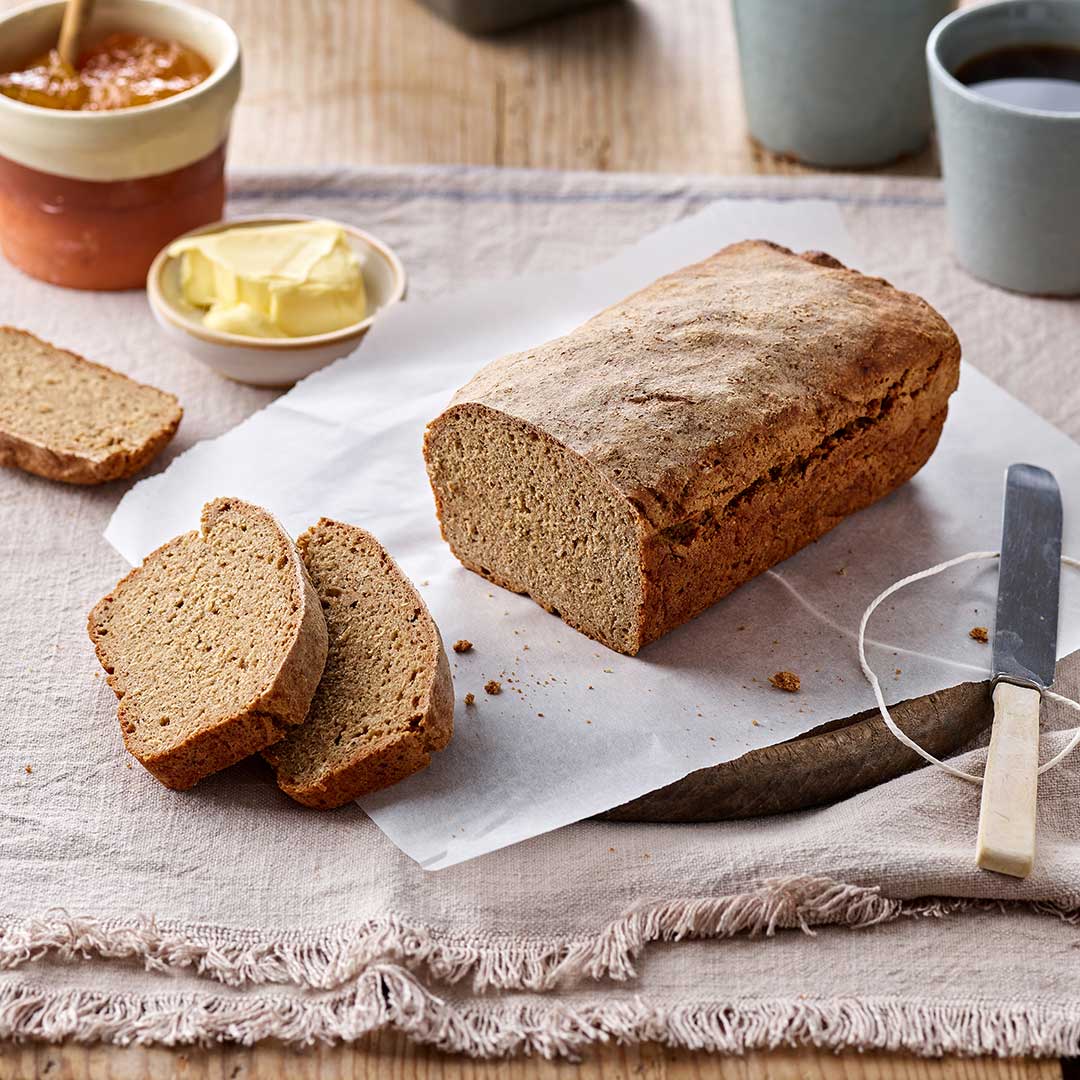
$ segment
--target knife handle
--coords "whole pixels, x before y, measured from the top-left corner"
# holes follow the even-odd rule
[[[1037,772],[1041,694],[1038,690],[1001,681],[993,690],[994,716],[991,740],[983,780],[976,857],[978,867],[1021,878],[1029,874],[1033,866],[1035,851]]]

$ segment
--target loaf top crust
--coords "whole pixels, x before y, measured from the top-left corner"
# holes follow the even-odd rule
[[[960,344],[947,322],[924,300],[845,267],[830,256],[815,252],[800,255],[766,241],[743,241],[661,279],[602,312],[566,336],[490,363],[457,393],[439,425],[460,409],[490,408],[508,414],[584,457],[657,528],[665,528],[730,500],[775,467],[797,461],[835,433],[880,415],[899,394],[918,394],[931,379],[947,381],[949,393],[957,384]]]

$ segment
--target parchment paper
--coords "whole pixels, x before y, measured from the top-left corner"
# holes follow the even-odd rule
[[[892,580],[963,551],[997,547],[1003,470],[1016,459],[1054,469],[1067,499],[1065,549],[1075,554],[1067,496],[1080,480],[1080,447],[967,366],[936,456],[913,482],[634,658],[621,657],[579,635],[526,599],[514,596],[461,569],[440,539],[420,452],[423,427],[477,368],[493,358],[563,334],[602,308],[663,274],[743,237],[765,237],[798,249],[820,248],[857,267],[860,263],[834,205],[801,199],[791,202],[717,202],[697,216],[665,228],[595,270],[490,284],[430,302],[408,302],[383,315],[355,354],[310,378],[226,435],[200,444],[127,494],[106,530],[106,538],[131,562],[196,523],[201,503],[217,495],[237,495],[268,506],[297,534],[322,515],[359,523],[377,534],[422,591],[448,643],[468,637],[475,650],[452,658],[458,702],[455,739],[427,771],[362,803],[393,842],[427,869],[446,867],[609,808],[686,774],[869,707],[873,701],[855,660],[854,631],[868,601]],[[972,625],[991,626],[996,577],[993,566],[970,566],[913,588],[883,608],[871,626],[871,656],[893,701],[986,675],[990,651],[967,636]],[[1068,578],[1063,587],[1059,656],[1080,646],[1080,588]],[[789,695],[770,687],[767,677],[781,668],[800,674],[803,691]],[[502,682],[502,694],[489,697],[481,688],[491,677]],[[477,697],[473,707],[461,704],[466,691]]]

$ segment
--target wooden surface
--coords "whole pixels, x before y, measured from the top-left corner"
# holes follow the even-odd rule
[[[737,173],[806,171],[757,150],[745,137],[730,14],[725,0],[648,0],[608,4],[569,18],[483,42],[466,39],[411,0],[203,0],[235,26],[243,41],[247,79],[230,146],[233,166],[317,166],[331,164],[460,163],[565,169]],[[356,1045],[297,1053],[269,1044],[253,1049],[181,1050],[0,1044],[0,1080],[137,1080],[171,1077],[199,1080],[576,1080],[819,1080],[1060,1080],[1060,1063],[980,1060],[923,1061],[899,1056],[782,1052],[727,1059],[651,1046],[597,1049],[582,1066],[531,1059],[484,1063],[438,1055],[387,1031]],[[937,162],[930,150],[884,171],[934,176]],[[1,11],[22,0],[0,0]]]
[[[29,1080],[32,1076],[54,1080],[142,1080],[177,1077],[187,1080],[624,1080],[928,1080],[1062,1080],[1062,1068],[1058,1061],[978,1059],[927,1060],[883,1054],[843,1054],[784,1051],[728,1059],[655,1046],[605,1047],[593,1053],[581,1065],[533,1058],[486,1062],[447,1056],[410,1045],[402,1036],[384,1032],[355,1047],[313,1050],[303,1054],[264,1044],[255,1049],[191,1050],[184,1051],[34,1046],[0,1048],[0,1080]]]
[[[234,129],[231,160],[238,165],[457,163],[562,169],[739,173],[807,171],[757,150],[746,140],[734,39],[727,0],[640,0],[604,3],[591,10],[491,39],[469,40],[412,0],[202,0],[236,26],[244,46],[245,86]],[[937,160],[929,151],[885,171],[933,175]]]

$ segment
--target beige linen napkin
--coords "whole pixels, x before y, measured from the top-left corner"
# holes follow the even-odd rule
[[[84,629],[86,612],[126,568],[100,535],[125,485],[79,491],[8,471],[0,474],[0,586],[4,664],[0,668],[0,1034],[171,1043],[210,1039],[349,1040],[380,1024],[394,1024],[422,1039],[479,1055],[521,1050],[567,1054],[598,1038],[654,1039],[728,1050],[798,1041],[828,1046],[903,1047],[921,1052],[1076,1053],[1080,1047],[1080,1003],[1074,983],[1080,904],[1079,759],[1043,777],[1038,867],[1024,883],[976,872],[971,859],[979,791],[927,769],[829,808],[781,818],[702,826],[580,824],[436,874],[427,874],[396,850],[355,807],[318,815],[280,796],[263,766],[248,761],[180,795],[163,789],[125,755],[115,721],[115,699],[99,674]],[[825,196],[839,201],[868,269],[925,295],[954,323],[969,360],[1068,433],[1080,436],[1080,392],[1072,378],[1080,305],[1010,296],[973,282],[954,267],[945,247],[940,187],[934,182],[823,178],[802,182],[433,170],[240,177],[234,188],[233,211],[305,211],[356,222],[387,238],[413,269],[413,292],[427,296],[463,281],[588,263],[719,196]],[[222,382],[159,337],[141,295],[92,296],[49,289],[0,265],[0,318],[178,393],[188,411],[171,454],[231,426],[271,399],[269,393]],[[1044,752],[1063,744],[1071,719],[1048,707]]]

